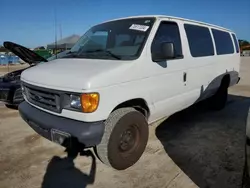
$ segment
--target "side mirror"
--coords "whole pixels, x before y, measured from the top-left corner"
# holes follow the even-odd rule
[[[175,53],[174,44],[170,42],[164,42],[160,44],[160,51],[158,52],[153,52],[152,57],[153,57],[153,61],[156,61],[157,62],[166,60],[175,58],[176,54]]]
[[[161,48],[162,48],[162,52],[165,58],[167,59],[171,59],[175,57],[175,55],[174,44],[172,43],[162,43]]]

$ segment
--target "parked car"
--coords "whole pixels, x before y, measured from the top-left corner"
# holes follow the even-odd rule
[[[246,132],[245,149],[245,162],[243,174],[243,186],[241,187],[246,188],[250,187],[250,108],[249,108],[247,117],[246,126]]]
[[[52,60],[56,58],[57,55],[59,57],[63,55],[68,52],[66,51],[65,51],[59,54],[53,56],[46,59],[34,52],[25,47],[21,46],[21,45],[10,42],[5,42],[4,44],[5,48],[10,49],[14,52],[25,62],[29,64],[29,66],[25,68],[18,70],[10,72],[0,77],[0,101],[5,103],[6,107],[11,108],[17,109],[19,104],[24,101],[24,100],[21,89],[20,80],[20,76],[23,71],[38,64],[42,62],[47,62]]]
[[[216,110],[222,109],[226,104],[229,87],[238,83],[240,58],[239,47],[235,33],[230,30],[217,26],[187,19],[165,16],[139,16],[112,20],[91,27],[80,39],[66,56],[28,69],[22,72],[21,79],[25,101],[19,105],[19,111],[23,119],[40,135],[67,148],[72,148],[80,144],[87,148],[93,147],[97,155],[102,162],[118,170],[123,170],[135,164],[141,157],[147,144],[149,132],[148,126],[154,122],[184,109],[199,101],[210,98],[211,107]],[[14,51],[13,53],[23,53]]]
[[[5,42],[5,48],[10,49],[20,50],[24,53],[22,55],[18,54],[19,57],[30,65],[31,66],[22,69],[10,72],[1,77],[0,78],[0,101],[4,102],[7,107],[13,108],[17,108],[18,104],[19,104],[24,100],[22,94],[20,83],[20,76],[23,71],[30,67],[35,66],[38,62],[42,62],[42,61],[46,62],[47,60],[28,49],[24,47],[14,43],[9,42]],[[36,61],[32,60],[34,59],[38,60]]]

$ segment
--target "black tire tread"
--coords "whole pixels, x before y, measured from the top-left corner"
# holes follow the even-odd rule
[[[114,111],[113,111],[105,122],[105,129],[103,137],[100,144],[96,146],[96,151],[99,158],[103,163],[109,166],[111,166],[111,165],[108,158],[108,150],[107,152],[109,140],[112,132],[116,124],[120,119],[122,117],[126,114],[132,112],[136,112],[141,113],[131,107],[127,107],[125,108],[121,108]]]
[[[221,85],[220,86],[214,96],[211,97],[211,101],[210,106],[212,109],[217,111],[222,110],[225,106],[227,101],[228,95],[228,85],[226,85],[226,83],[222,81]]]

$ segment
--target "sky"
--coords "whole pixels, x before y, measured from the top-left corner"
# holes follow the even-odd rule
[[[99,23],[107,20],[129,16],[144,15],[152,15],[156,14],[174,16],[186,18],[205,22],[225,27],[234,31],[240,40],[241,39],[250,41],[250,0],[242,0],[238,1],[234,0],[125,0],[121,1],[117,0],[43,0],[39,1],[35,0],[0,0],[0,7],[1,26],[0,33],[0,46],[5,41],[10,41],[15,42],[30,48],[48,44],[54,42],[55,38],[55,14],[57,22],[57,34],[59,39],[62,33],[62,38],[73,34],[82,35],[92,26]]]

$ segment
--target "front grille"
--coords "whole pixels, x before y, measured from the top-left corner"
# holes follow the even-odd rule
[[[61,110],[60,99],[60,94],[44,88],[35,87],[24,85],[24,94],[25,94],[28,101],[38,106],[51,111],[58,112],[58,114]]]

